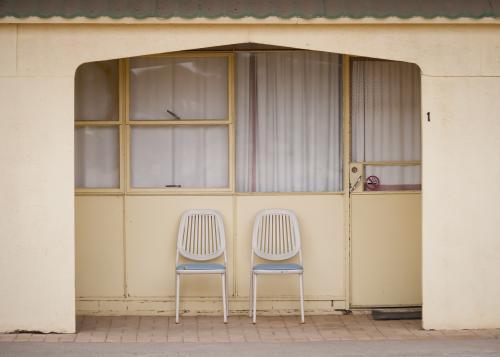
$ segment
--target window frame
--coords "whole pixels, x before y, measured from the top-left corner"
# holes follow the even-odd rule
[[[124,173],[125,188],[124,194],[193,194],[216,193],[233,193],[235,185],[235,136],[234,115],[235,111],[234,90],[234,53],[230,52],[201,52],[182,52],[150,55],[139,57],[144,58],[226,58],[227,62],[227,117],[219,120],[198,119],[192,120],[130,120],[130,58],[122,59],[124,70],[124,91],[125,95],[123,99],[124,113],[124,121],[122,125],[124,129],[124,153],[126,166]],[[156,127],[195,126],[200,127],[219,126],[223,126],[227,127],[228,137],[228,170],[227,174],[228,182],[228,186],[223,188],[198,188],[154,187],[150,188],[136,187],[131,187],[131,133],[133,128],[142,126]]]
[[[385,167],[398,166],[404,167],[409,166],[419,166],[422,170],[422,160],[415,160],[393,161],[389,160],[383,161],[360,161],[354,162],[352,156],[352,144],[353,140],[352,135],[354,135],[352,128],[352,100],[353,86],[352,79],[353,63],[356,61],[377,61],[398,62],[396,61],[369,57],[353,56],[349,56],[348,60],[349,64],[349,90],[348,94],[349,98],[349,130],[349,145],[351,146],[349,149],[349,165],[347,174],[349,178],[353,166],[360,167],[363,176],[365,175],[366,167],[371,166]],[[419,190],[412,189],[404,190],[367,190],[363,187],[366,185],[360,185],[360,189],[353,191],[352,194],[374,194],[409,193],[422,193],[422,183],[421,181]],[[420,143],[420,151],[422,154],[422,143]],[[414,63],[402,61],[402,62],[414,64]],[[422,177],[419,178],[422,181]]]
[[[75,187],[75,192],[78,194],[93,194],[97,193],[106,194],[113,194],[122,193],[125,187],[124,174],[124,164],[125,166],[124,157],[124,131],[123,127],[124,119],[124,108],[122,99],[124,96],[124,90],[123,86],[124,82],[123,74],[124,70],[124,63],[121,59],[117,60],[118,68],[118,116],[117,120],[78,120],[75,113],[74,123],[75,129],[85,127],[114,127],[118,128],[118,132],[119,138],[118,142],[119,158],[119,168],[118,172],[119,178],[119,186],[114,188],[84,187]]]
[[[236,178],[235,107],[235,59],[237,51],[184,51],[180,52],[137,56],[141,58],[150,57],[180,57],[184,58],[209,57],[225,57],[228,61],[227,73],[228,89],[227,105],[228,105],[227,118],[220,120],[208,120],[204,119],[179,121],[175,120],[130,120],[129,116],[130,104],[130,58],[115,59],[118,63],[118,120],[82,120],[74,119],[75,129],[79,127],[118,127],[119,137],[119,188],[75,187],[75,193],[79,195],[189,195],[209,194],[214,195],[258,196],[299,195],[341,195],[349,191],[349,168],[351,164],[359,164],[363,166],[421,166],[422,161],[400,161],[364,162],[354,163],[351,158],[352,150],[350,146],[352,141],[350,120],[352,83],[350,79],[352,75],[352,61],[382,60],[363,57],[351,56],[340,54],[343,58],[343,94],[342,102],[344,107],[342,120],[343,130],[343,191],[321,192],[236,192]],[[130,156],[131,152],[130,141],[131,129],[135,126],[175,126],[178,125],[190,125],[201,126],[220,125],[228,127],[228,188],[135,188],[130,186]],[[421,190],[387,191],[364,191],[352,193],[398,193],[421,192]]]
[[[119,91],[118,100],[118,120],[112,121],[108,120],[90,121],[75,121],[75,127],[86,126],[119,126],[119,144],[120,156],[119,167],[120,184],[118,188],[75,188],[75,194],[80,195],[203,195],[264,196],[293,195],[341,195],[345,194],[346,153],[345,119],[341,120],[343,141],[342,145],[343,189],[339,191],[314,192],[310,191],[282,192],[237,192],[236,187],[236,127],[235,122],[236,104],[235,89],[236,71],[235,64],[237,51],[184,51],[169,53],[164,53],[117,59],[119,65],[118,78],[118,87]],[[216,57],[222,57],[227,58],[228,104],[227,118],[220,120],[199,119],[195,120],[130,120],[130,59],[135,58],[150,58],[152,57],[179,57],[183,58]],[[144,188],[131,186],[131,129],[136,126],[176,126],[178,125],[212,126],[210,125],[224,126],[228,127],[228,187],[222,188],[178,188],[170,187]],[[342,102],[346,106],[346,74],[343,69],[342,80],[343,95]],[[288,49],[284,50],[253,50],[249,52],[257,52],[308,51],[295,49]],[[346,55],[339,54],[342,58],[343,66]]]

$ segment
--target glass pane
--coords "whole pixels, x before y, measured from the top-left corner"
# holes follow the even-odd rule
[[[195,119],[227,119],[228,115],[227,82],[227,58],[214,57],[210,58],[187,58],[158,57],[154,58],[136,58],[130,60],[130,119],[135,120],[162,120]]]
[[[190,188],[228,188],[228,128],[224,126],[187,126],[165,127],[140,127],[132,127],[131,136],[131,181],[132,187],[153,188],[175,187]]]
[[[365,183],[364,191],[391,191],[414,190],[421,190],[421,166],[372,166],[370,165],[365,167],[365,178],[372,176],[376,177],[375,181],[378,181],[378,186],[373,184],[369,184]]]
[[[329,192],[342,190],[342,108],[341,101],[342,77],[341,56],[322,52],[292,51],[294,52],[254,53],[239,53],[237,59],[237,135],[236,139],[237,151],[236,169],[237,191],[242,192]]]
[[[352,156],[354,162],[371,161],[419,161],[421,156],[420,89],[420,70],[416,65],[408,63],[387,61],[353,61],[352,72]]]
[[[75,129],[75,187],[80,188],[119,188],[119,132],[117,127],[90,127],[79,127]]]
[[[82,65],[77,69],[75,77],[75,120],[118,120],[118,60],[107,61],[87,63]]]

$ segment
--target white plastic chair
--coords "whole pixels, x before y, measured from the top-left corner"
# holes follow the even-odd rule
[[[303,269],[300,234],[297,217],[293,211],[282,209],[267,209],[259,212],[256,217],[253,229],[251,263],[250,298],[250,303],[249,316],[253,315],[253,323],[256,323],[256,306],[257,284],[257,275],[262,274],[299,274],[300,295],[301,323],[304,323],[304,305],[303,282]],[[299,264],[293,263],[276,263],[260,264],[254,265],[254,255],[266,260],[275,261],[282,261],[296,256],[297,254],[299,259]]]
[[[222,282],[222,294],[224,317],[224,323],[227,323],[228,309],[227,292],[226,294],[227,278],[226,271],[227,261],[224,226],[220,213],[215,210],[207,209],[192,209],[183,213],[180,223],[177,242],[176,269],[176,324],[179,320],[180,276],[183,274],[220,274]],[[207,263],[207,261],[220,257],[222,254],[224,258],[224,263]],[[179,263],[180,256],[199,263]]]

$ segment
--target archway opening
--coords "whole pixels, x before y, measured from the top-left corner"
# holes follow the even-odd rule
[[[420,70],[412,64],[250,43],[224,46],[83,64],[77,71],[75,88],[76,277],[77,313],[82,314],[174,314],[175,245],[180,213],[189,208],[214,208],[222,213],[228,237],[230,309],[234,314],[246,310],[249,287],[248,276],[252,224],[257,211],[266,208],[287,208],[297,212],[303,232],[306,308],[309,313],[333,313],[353,308],[421,305],[420,212]],[[183,311],[188,314],[218,314],[221,310],[218,280],[190,278],[183,287]],[[262,281],[260,311],[269,314],[297,313],[297,287],[287,278],[270,278]]]

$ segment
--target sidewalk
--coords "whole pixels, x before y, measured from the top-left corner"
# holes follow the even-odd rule
[[[309,342],[289,342],[285,343],[269,342],[262,343],[250,342],[218,343],[76,343],[0,342],[0,357],[29,357],[33,356],[60,357],[96,357],[100,356],[117,357],[147,356],[152,357],[258,357],[328,357],[336,356],[351,357],[445,357],[488,357],[500,355],[500,340],[496,339],[452,340],[448,339],[430,340],[349,341]]]
[[[77,334],[32,334],[28,333],[10,334],[0,334],[0,342],[105,342],[110,343],[133,342],[152,342],[199,343],[260,342],[316,342],[339,341],[373,341],[396,340],[439,340],[460,339],[464,340],[483,339],[500,339],[500,329],[488,330],[434,331],[421,330],[421,320],[395,321],[374,321],[370,315],[321,315],[319,316],[306,316],[306,324],[300,324],[297,316],[258,316],[257,325],[251,324],[251,319],[245,316],[230,316],[228,324],[224,324],[221,317],[181,317],[180,324],[176,325],[173,317],[131,316],[108,317],[82,316],[77,317]]]

